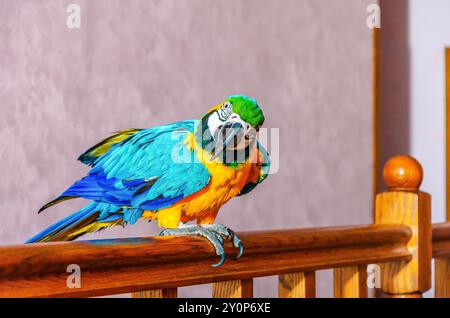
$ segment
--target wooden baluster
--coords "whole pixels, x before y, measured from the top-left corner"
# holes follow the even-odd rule
[[[445,62],[446,94],[446,218],[447,222],[450,222],[450,48],[446,48],[445,53]],[[450,258],[442,258],[440,259],[435,259],[435,297],[444,298],[450,298]]]
[[[177,298],[177,288],[171,288],[169,289],[158,289],[146,291],[142,291],[136,292],[131,293],[131,298]]]
[[[382,289],[386,297],[419,297],[431,287],[431,259],[432,255],[431,236],[431,198],[429,194],[419,191],[419,187],[423,177],[423,171],[419,162],[410,156],[397,156],[390,159],[384,167],[383,176],[388,188],[388,192],[378,194],[376,198],[376,224],[403,224],[409,226],[413,232],[407,246],[412,255],[412,259],[408,261],[396,261],[381,265]]]
[[[214,298],[253,298],[253,279],[246,279],[244,280],[233,280],[216,283],[213,284],[213,289],[212,294]]]
[[[285,274],[279,276],[278,291],[280,298],[315,298],[316,294],[315,272],[301,272],[297,273]]]
[[[450,258],[436,258],[435,261],[435,297],[440,298],[450,298]]]
[[[446,135],[446,157],[445,159],[446,163],[446,167],[445,171],[446,175],[446,218],[447,222],[450,222],[450,47],[445,49],[445,85],[446,105],[445,109],[446,115],[445,129]]]
[[[334,269],[334,298],[367,298],[367,265],[362,265],[360,266],[351,266],[340,268]]]

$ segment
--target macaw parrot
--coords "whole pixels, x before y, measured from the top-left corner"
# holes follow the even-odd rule
[[[223,248],[224,238],[231,239],[235,248],[239,248],[238,259],[243,253],[243,243],[232,230],[225,226],[214,222],[221,206],[234,197],[249,193],[269,175],[270,155],[257,139],[257,133],[264,121],[264,115],[256,100],[242,95],[233,95],[210,110],[198,120],[188,120],[146,129],[127,129],[114,134],[84,152],[77,160],[91,167],[86,176],[76,182],[55,199],[41,207],[38,213],[58,203],[75,198],[83,198],[92,201],[80,210],[55,223],[25,243],[73,240],[82,235],[118,225],[134,224],[138,219],[157,220],[159,226],[164,228],[160,236],[199,235],[212,243],[220,260],[215,266],[219,266],[225,261],[225,253]],[[195,220],[196,224],[183,224]]]

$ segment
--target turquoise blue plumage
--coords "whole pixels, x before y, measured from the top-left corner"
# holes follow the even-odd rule
[[[89,149],[77,158],[83,163],[91,167],[87,175],[76,182],[55,199],[42,207],[40,212],[57,203],[76,198],[81,198],[92,201],[83,208],[52,225],[27,241],[27,243],[66,240],[72,240],[86,233],[93,232],[110,226],[132,224],[141,218],[157,219],[160,226],[175,229],[180,222],[197,220],[198,224],[212,224],[220,207],[232,197],[249,193],[269,175],[270,159],[268,153],[255,137],[264,120],[262,112],[255,100],[242,95],[235,95],[210,110],[199,120],[190,120],[144,129],[129,129],[118,132]],[[218,254],[223,256],[223,251],[217,244],[217,235],[231,235],[236,246],[241,245],[231,230],[225,230],[224,226],[215,227],[198,225],[187,233],[202,235],[214,243]],[[230,162],[227,157],[229,153],[235,155]]]
[[[210,176],[206,168],[195,160],[193,152],[184,150],[191,158],[185,162],[173,164],[172,155],[175,148],[183,151],[183,142],[188,132],[193,133],[197,121],[189,120],[142,130],[122,141],[112,146],[108,152],[99,157],[89,157],[88,152],[79,157],[80,161],[92,167],[87,176],[76,182],[59,196],[55,201],[65,198],[81,198],[96,201],[86,208],[80,210],[79,215],[84,217],[95,210],[101,210],[96,221],[103,222],[108,222],[122,218],[125,223],[134,224],[141,216],[144,210],[156,211],[169,206],[178,201],[200,190],[208,184]],[[38,241],[62,226],[68,226],[63,222],[58,222],[59,226],[54,226],[28,240],[28,243]],[[152,185],[147,191],[142,191],[146,184]],[[82,221],[82,219],[69,219],[65,221]]]
[[[174,164],[172,156],[175,149],[180,149],[184,147],[183,142],[189,132],[193,132],[197,121],[184,121],[143,130],[114,146],[108,152],[91,163],[93,167],[89,172],[86,182],[82,179],[62,194],[70,196],[74,194],[89,200],[101,199],[109,203],[133,207],[144,210],[158,210],[167,206],[198,191],[208,184],[210,176],[206,168],[202,165],[196,163],[192,152],[188,152],[190,159],[185,162]],[[145,192],[145,184],[152,185]]]

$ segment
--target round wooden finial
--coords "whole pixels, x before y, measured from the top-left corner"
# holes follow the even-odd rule
[[[400,156],[395,156],[389,159],[386,163],[383,170],[383,174],[384,180],[390,190],[418,190],[422,181],[423,177],[423,170],[421,164],[414,158],[410,156],[404,155],[398,155]]]

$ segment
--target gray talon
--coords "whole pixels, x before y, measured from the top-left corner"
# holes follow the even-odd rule
[[[242,242],[240,242],[238,243],[239,251],[239,252],[236,258],[237,259],[238,259],[243,255],[244,249]]]
[[[243,245],[240,239],[236,236],[235,232],[223,225],[219,224],[207,224],[203,225],[191,225],[173,229],[165,229],[159,233],[160,236],[168,236],[172,235],[176,236],[191,235],[196,235],[201,236],[207,239],[214,247],[217,255],[221,257],[220,261],[216,264],[212,265],[212,267],[219,267],[224,263],[225,259],[225,253],[223,247],[224,241],[224,237],[229,238],[232,242],[234,247],[239,248],[238,254],[236,258],[237,259],[241,257],[243,253]]]
[[[216,264],[211,265],[211,267],[218,267],[222,265],[224,263],[225,259],[225,254],[221,254],[223,255],[219,255],[221,256],[221,260]]]
[[[236,236],[234,236],[233,239],[233,246],[237,248],[241,246],[242,244],[241,240]]]

